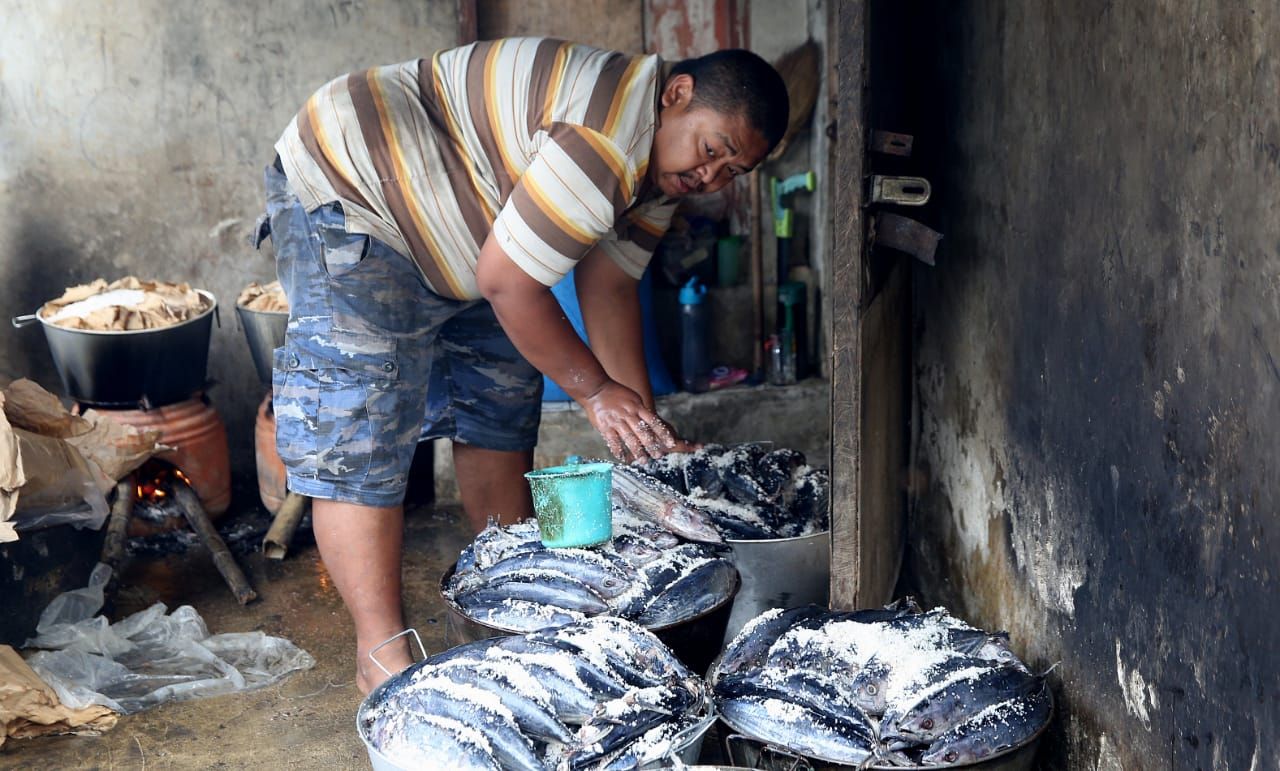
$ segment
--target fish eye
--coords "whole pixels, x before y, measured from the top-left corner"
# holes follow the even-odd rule
[[[611,588],[617,585],[617,580],[609,578],[603,581],[604,586]]]
[[[875,696],[878,692],[878,687],[874,684],[867,684],[866,687],[866,692],[870,695]]]
[[[958,753],[954,750],[950,750],[944,754],[943,759],[947,763],[955,762],[958,758]]]
[[[934,726],[934,722],[932,718],[927,718],[921,722],[921,727],[925,730],[931,730]]]
[[[1004,660],[1008,660],[1012,659],[1012,652],[1007,650],[1001,650],[998,654],[998,658]]]

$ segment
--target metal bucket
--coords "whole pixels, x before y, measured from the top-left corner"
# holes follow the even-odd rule
[[[831,543],[829,530],[811,535],[794,538],[759,540],[729,540],[732,550],[731,558],[738,570],[742,584],[729,618],[723,642],[726,646],[747,622],[771,608],[788,608],[811,604],[827,606],[829,593]]]
[[[158,329],[117,331],[97,331],[64,328],[46,321],[38,313],[13,318],[14,327],[23,327],[38,321],[43,328],[55,365],[68,396],[81,404],[100,407],[153,408],[186,400],[206,387],[206,371],[212,321],[217,312],[216,298],[208,291],[196,290],[210,305],[199,315],[180,323]]]
[[[387,691],[401,681],[411,676],[415,668],[411,667],[389,678],[367,695],[356,712],[356,723],[357,733],[366,748],[373,771],[412,771],[395,763],[373,747],[366,725],[366,716],[380,705]],[[686,730],[673,749],[675,754],[684,765],[694,764],[700,755],[705,736],[718,718],[709,690],[701,708],[706,714]],[[670,767],[667,761],[659,762],[640,767],[640,771]],[[396,637],[412,631],[416,639],[416,630],[407,630]],[[430,662],[436,657],[425,657],[423,662]],[[451,568],[446,575],[453,573]],[[418,638],[419,649],[422,645]]]
[[[289,314],[285,312],[274,312],[256,311],[237,305],[237,310],[259,379],[265,385],[272,385],[273,351],[284,345],[285,335]]]
[[[725,599],[697,616],[668,625],[647,628],[656,636],[694,673],[706,672],[713,661],[720,655],[725,632],[735,598],[743,584],[740,573],[733,589]],[[482,623],[468,616],[446,593],[446,588],[456,569],[456,562],[442,574],[439,585],[440,594],[449,611],[446,617],[445,636],[446,645],[452,647],[463,643],[500,636],[520,635],[525,632]]]

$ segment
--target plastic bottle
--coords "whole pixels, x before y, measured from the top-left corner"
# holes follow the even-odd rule
[[[710,367],[708,345],[708,310],[704,301],[707,288],[700,283],[698,278],[694,277],[680,290],[679,299],[681,307],[681,375],[683,388],[691,393],[708,391]]]

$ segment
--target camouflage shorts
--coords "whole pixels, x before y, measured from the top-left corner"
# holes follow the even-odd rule
[[[508,340],[488,303],[453,301],[429,292],[414,263],[375,238],[347,232],[341,205],[329,204],[307,214],[278,167],[266,168],[267,214],[257,241],[270,234],[276,254],[277,272],[291,305],[285,344],[274,352],[273,394],[278,452],[286,467],[289,489],[312,497],[387,507],[402,502],[415,445],[422,439],[440,437],[493,450],[524,451],[536,444],[543,379]]]

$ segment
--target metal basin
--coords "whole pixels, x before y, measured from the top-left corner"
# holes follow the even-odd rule
[[[732,590],[722,601],[698,615],[672,624],[647,628],[675,653],[680,660],[695,673],[706,672],[711,664],[721,653],[723,639],[735,598],[743,584],[740,572]],[[522,631],[483,623],[468,616],[448,595],[445,590],[456,569],[456,562],[443,573],[439,583],[440,594],[448,609],[445,631],[446,644],[452,647],[463,643],[500,636],[520,635]]]
[[[852,766],[814,757],[805,756],[752,737],[721,715],[720,721],[726,756],[733,765],[768,771],[859,771],[866,768],[875,771],[903,771],[904,767],[885,765]],[[968,769],[972,771],[1029,771],[1033,766],[1033,761],[1041,739],[1054,719],[1053,694],[1049,690],[1051,702],[1049,718],[1041,728],[1023,744],[994,754],[976,762],[940,765],[905,767],[927,769]],[[713,692],[720,661],[718,656],[707,671],[707,681]]]
[[[366,748],[373,771],[413,771],[395,763],[373,747],[366,724],[368,715],[384,701],[387,691],[410,677],[418,669],[414,666],[407,668],[388,679],[368,694],[356,712],[356,726],[358,735]],[[706,713],[693,725],[688,728],[676,743],[674,753],[686,765],[695,763],[700,755],[705,735],[715,723],[718,717],[715,710],[714,701],[709,693],[700,709]],[[640,767],[639,771],[670,767],[667,762],[659,762]],[[434,656],[425,658],[424,663],[433,662]],[[446,576],[452,573],[451,567]],[[500,636],[491,634],[486,637]]]
[[[256,311],[237,305],[237,313],[244,331],[254,365],[260,381],[265,385],[270,386],[272,381],[273,351],[284,344],[286,329],[289,316],[288,312],[272,312]]]
[[[738,569],[742,584],[729,618],[723,643],[727,645],[748,621],[771,608],[788,608],[811,604],[827,606],[829,594],[831,542],[829,530],[811,535],[794,538],[759,540],[729,540],[732,550],[731,559]]]
[[[81,404],[106,407],[153,408],[186,400],[205,388],[207,360],[212,322],[217,310],[216,298],[208,291],[196,290],[210,305],[202,313],[179,324],[152,330],[96,331],[64,328],[46,321],[38,314],[13,318],[13,325],[19,327],[39,322],[43,329],[56,367],[68,396]]]

